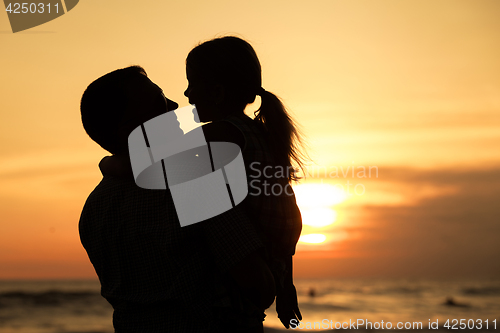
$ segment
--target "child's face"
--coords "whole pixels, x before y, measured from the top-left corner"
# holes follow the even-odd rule
[[[188,81],[188,86],[184,93],[185,96],[189,98],[189,103],[195,105],[199,118],[199,122],[207,122],[217,120],[220,118],[220,112],[218,106],[223,97],[218,94],[216,87],[213,86],[202,80],[193,70],[186,66],[186,74]]]

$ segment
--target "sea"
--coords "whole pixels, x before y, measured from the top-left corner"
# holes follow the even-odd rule
[[[377,325],[381,328],[388,328],[388,322],[394,330],[399,322],[400,327],[419,329],[414,323],[420,323],[424,329],[431,325],[439,325],[440,329],[448,324],[450,329],[459,329],[467,325],[471,328],[479,328],[479,324],[492,330],[500,329],[500,280],[489,279],[450,280],[396,279],[295,279],[299,300],[299,305],[303,318],[302,322],[293,322],[291,328],[299,331],[310,330],[328,330],[337,328],[377,329]],[[0,280],[0,333],[102,333],[113,332],[112,323],[112,308],[100,295],[100,286],[98,280]],[[266,311],[267,316],[264,324],[271,332],[283,327],[278,318],[273,306]]]

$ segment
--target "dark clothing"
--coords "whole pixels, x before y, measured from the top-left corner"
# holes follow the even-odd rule
[[[288,181],[289,170],[285,167],[277,165],[267,133],[260,122],[252,119],[244,114],[230,117],[224,120],[236,126],[244,136],[245,142],[242,152],[246,170],[249,189],[249,193],[241,205],[245,212],[249,216],[262,238],[268,253],[268,264],[272,271],[279,291],[284,286],[285,282],[285,276],[289,275],[291,257],[295,252],[295,248],[301,233],[302,225],[301,213],[296,203],[295,195]]]
[[[224,332],[222,319],[219,313],[225,313],[226,324],[233,327],[232,332],[237,332],[234,326],[249,318],[238,319],[238,309],[234,310],[234,298],[239,296],[230,279],[227,271],[249,254],[263,248],[263,244],[248,218],[237,208],[208,220],[185,227],[180,226],[169,190],[147,190],[138,187],[133,180],[105,175],[100,183],[89,196],[82,211],[79,226],[81,240],[101,282],[101,293],[114,308],[113,322],[116,332]]]

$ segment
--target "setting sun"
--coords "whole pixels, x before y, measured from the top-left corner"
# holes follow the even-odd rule
[[[314,208],[304,208],[301,210],[303,225],[306,225],[314,227],[322,227],[330,225],[336,221],[337,215],[336,211],[330,208],[320,207]]]
[[[343,202],[347,198],[347,194],[341,189],[332,185],[328,184],[314,183],[308,184],[302,184],[294,186],[294,190],[297,200],[298,205],[302,207],[326,207],[334,205]]]
[[[318,245],[327,241],[327,234],[332,233],[332,226],[337,220],[337,212],[334,208],[334,206],[344,201],[347,197],[346,193],[341,189],[330,184],[318,183],[307,183],[295,186],[294,190],[296,194],[297,202],[302,215],[303,229],[303,235],[299,238],[299,243],[312,244]]]

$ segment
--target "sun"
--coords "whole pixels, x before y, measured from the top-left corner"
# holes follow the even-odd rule
[[[347,198],[347,194],[341,189],[329,184],[312,183],[308,184],[301,184],[294,186],[294,190],[298,205],[302,207],[328,207],[343,202]]]
[[[343,190],[329,184],[317,183],[309,183],[307,184],[301,184],[294,187],[297,203],[300,209],[302,216],[302,224],[308,228],[303,229],[314,233],[307,233],[301,236],[299,240],[300,243],[314,244],[318,245],[327,241],[327,237],[324,233],[328,234],[330,226],[337,220],[337,213],[332,207],[342,202],[347,198],[347,194]],[[315,229],[323,233],[317,233],[310,229]]]
[[[337,212],[331,207],[342,202],[347,198],[347,196],[344,191],[336,187],[329,184],[310,183],[308,184],[301,184],[294,187],[297,203],[301,211],[304,226],[305,225],[316,227],[324,227],[330,225],[336,221],[337,217]]]
[[[333,224],[336,220],[337,216],[337,212],[331,208],[319,207],[313,208],[301,208],[302,221],[303,225],[306,225],[314,227],[324,227]]]

